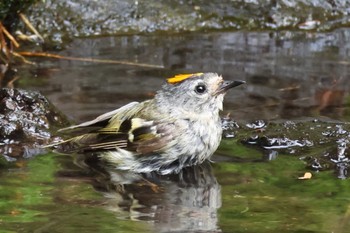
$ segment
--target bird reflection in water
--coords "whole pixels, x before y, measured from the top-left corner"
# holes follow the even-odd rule
[[[115,212],[118,217],[132,220],[152,222],[156,231],[161,232],[196,232],[200,231],[219,232],[217,211],[221,206],[221,188],[213,174],[211,164],[208,162],[196,166],[184,168],[179,174],[165,175],[160,175],[156,173],[141,174],[137,174],[124,171],[119,171],[100,162],[96,163],[96,160],[91,161],[84,156],[76,160],[76,164],[85,169],[94,170],[92,186],[98,191],[103,194],[105,198],[103,206],[110,211]]]

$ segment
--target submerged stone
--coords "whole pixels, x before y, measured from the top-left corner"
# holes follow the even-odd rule
[[[348,178],[350,163],[350,154],[349,147],[350,127],[349,123],[329,120],[316,120],[304,119],[306,120],[294,121],[270,122],[264,127],[264,130],[258,130],[253,127],[258,121],[246,124],[245,127],[241,127],[240,131],[236,133],[236,137],[243,145],[255,148],[262,151],[262,155],[276,154],[280,154],[297,156],[306,163],[306,168],[316,171],[333,171],[336,176],[341,179]]]

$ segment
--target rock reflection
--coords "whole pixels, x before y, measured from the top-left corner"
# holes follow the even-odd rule
[[[184,169],[178,174],[163,176],[156,173],[142,174],[129,173],[124,171],[119,171],[112,168],[107,168],[103,165],[99,164],[97,166],[86,160],[81,160],[77,164],[84,167],[88,166],[98,172],[102,178],[97,178],[93,185],[95,189],[102,193],[106,197],[105,208],[116,213],[117,216],[129,219],[151,222],[154,224],[154,228],[159,232],[189,232],[208,231],[213,232],[220,231],[218,227],[218,215],[217,211],[221,206],[221,188],[212,172],[212,168],[209,162],[199,166],[189,167]]]

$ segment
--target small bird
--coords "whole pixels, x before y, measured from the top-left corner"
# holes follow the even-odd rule
[[[182,168],[202,163],[210,158],[218,147],[222,136],[221,119],[218,112],[223,109],[223,99],[228,90],[246,82],[243,81],[224,81],[222,77],[215,73],[196,73],[194,74],[183,74],[167,79],[167,81],[152,99],[141,102],[133,102],[115,110],[99,116],[93,120],[60,130],[61,131],[75,131],[80,134],[70,139],[55,143],[56,151],[63,153],[96,153],[100,158],[118,169],[141,173],[157,172],[163,175],[180,172]]]

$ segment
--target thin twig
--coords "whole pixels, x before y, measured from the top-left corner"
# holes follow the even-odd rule
[[[1,22],[0,23],[0,32],[2,31],[6,36],[13,44],[17,49],[19,46],[18,42],[17,42],[13,36],[8,32]]]
[[[38,52],[33,52],[35,53],[29,52],[19,52],[20,55],[25,56],[41,57],[45,57],[59,59],[68,60],[79,61],[90,62],[99,63],[118,64],[136,66],[154,68],[164,68],[164,66],[159,65],[155,65],[142,63],[138,63],[126,61],[121,61],[105,59],[84,58],[78,57],[68,57],[55,54]]]
[[[2,25],[0,23],[0,58],[4,64],[8,64],[10,59],[10,52],[7,46],[7,45],[4,34],[2,29],[3,29]],[[3,54],[4,56],[4,57],[2,56]]]
[[[19,13],[19,15],[21,19],[24,23],[35,35],[39,37],[41,41],[44,41],[43,37],[39,34],[39,33],[33,26],[27,18],[23,13]]]
[[[22,60],[22,62],[26,64],[35,65],[35,62],[32,62],[28,60],[20,54],[16,52],[12,52],[11,54],[15,57],[16,57]]]
[[[7,84],[6,87],[10,88],[14,88],[14,82],[19,79],[19,76],[16,76],[10,80]]]

